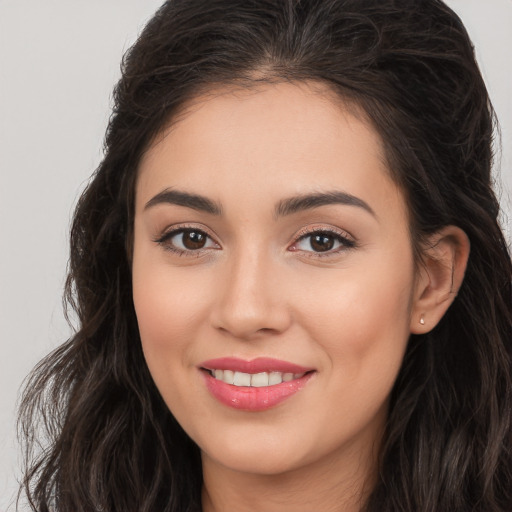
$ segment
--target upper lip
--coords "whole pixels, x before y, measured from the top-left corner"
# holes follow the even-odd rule
[[[198,365],[202,368],[209,370],[229,370],[252,374],[266,372],[271,372],[292,373],[296,374],[305,373],[314,370],[314,368],[306,367],[289,362],[272,358],[262,357],[250,360],[245,360],[233,357],[223,357],[205,361]]]

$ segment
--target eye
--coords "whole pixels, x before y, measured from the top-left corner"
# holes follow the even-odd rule
[[[219,245],[207,234],[201,230],[193,228],[180,228],[168,232],[155,241],[161,245],[166,249],[172,251],[182,254],[184,253],[197,252],[206,249],[218,249]]]
[[[301,251],[317,253],[325,253],[330,254],[339,252],[342,250],[355,247],[355,242],[346,235],[336,232],[328,230],[316,230],[300,236],[298,240],[290,248],[291,251]]]

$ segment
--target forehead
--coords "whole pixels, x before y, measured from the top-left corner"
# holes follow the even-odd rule
[[[169,187],[187,188],[222,201],[235,198],[249,206],[252,197],[261,205],[261,191],[265,191],[265,198],[276,200],[283,196],[336,188],[373,200],[380,196],[380,203],[403,201],[402,195],[391,179],[380,136],[353,104],[344,102],[325,85],[314,83],[280,83],[263,85],[248,89],[223,88],[202,95],[187,104],[178,117],[156,136],[140,163],[137,196],[140,201]]]

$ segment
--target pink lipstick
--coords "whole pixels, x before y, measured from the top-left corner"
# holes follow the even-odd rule
[[[259,358],[249,361],[231,357],[208,360],[200,365],[207,387],[211,394],[223,404],[236,409],[251,411],[262,411],[277,405],[301,390],[307,383],[314,373],[314,369],[305,367],[284,361],[268,358]]]

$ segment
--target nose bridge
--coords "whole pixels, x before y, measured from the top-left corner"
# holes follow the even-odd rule
[[[252,247],[246,247],[234,252],[231,256],[227,258],[225,270],[222,274],[219,297],[214,318],[215,326],[239,338],[248,338],[270,331],[277,333],[283,331],[288,326],[290,318],[286,302],[279,286],[279,274],[278,263],[267,250],[256,250]]]

